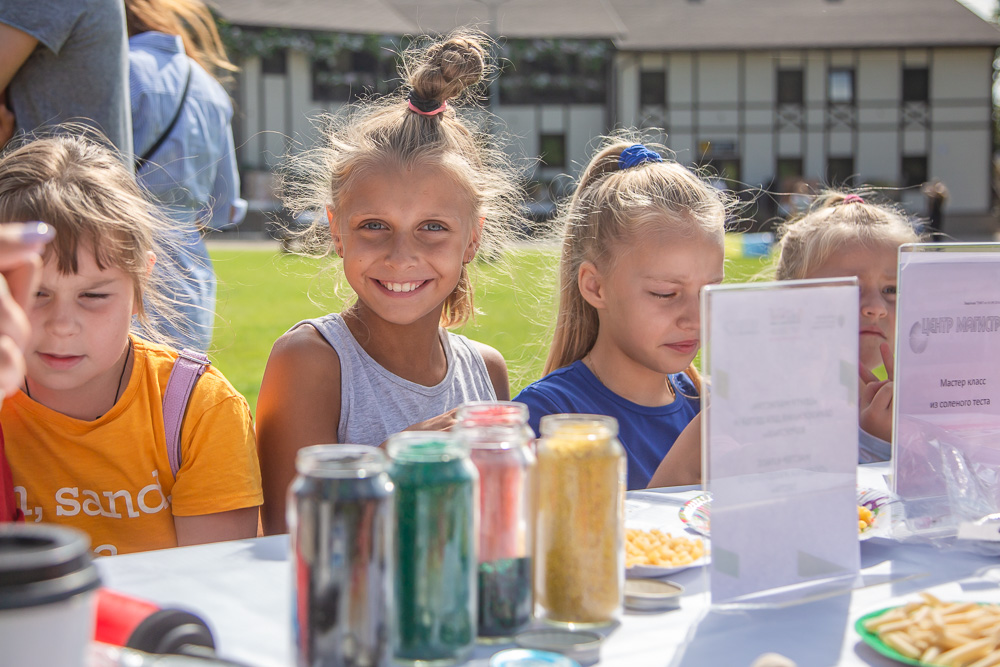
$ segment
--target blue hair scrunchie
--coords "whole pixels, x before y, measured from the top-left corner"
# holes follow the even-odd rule
[[[647,162],[662,162],[663,158],[657,153],[649,149],[642,144],[635,144],[622,151],[618,163],[619,169],[623,170],[637,166]]]

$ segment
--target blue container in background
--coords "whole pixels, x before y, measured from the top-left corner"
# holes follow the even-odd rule
[[[742,252],[742,257],[769,257],[774,240],[774,234],[770,232],[761,232],[759,233],[744,233],[741,240]]]

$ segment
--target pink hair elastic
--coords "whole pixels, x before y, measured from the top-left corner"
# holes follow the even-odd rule
[[[433,116],[441,113],[447,109],[447,102],[442,102],[440,106],[430,111],[424,111],[415,106],[412,100],[408,100],[407,105],[410,110],[420,115],[427,116]]]
[[[846,195],[842,203],[844,204],[857,203],[865,203],[863,198],[856,194],[850,194]]]

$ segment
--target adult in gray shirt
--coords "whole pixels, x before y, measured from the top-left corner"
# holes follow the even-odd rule
[[[131,113],[129,103],[128,50],[123,3],[119,0],[0,0],[0,148],[15,131],[29,132],[69,121],[83,122],[100,130],[131,162],[132,150]]]

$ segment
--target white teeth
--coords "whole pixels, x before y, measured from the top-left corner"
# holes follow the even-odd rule
[[[408,282],[404,283],[390,282],[382,282],[382,285],[387,289],[394,292],[409,292],[416,289],[423,284],[423,281],[419,282]]]

